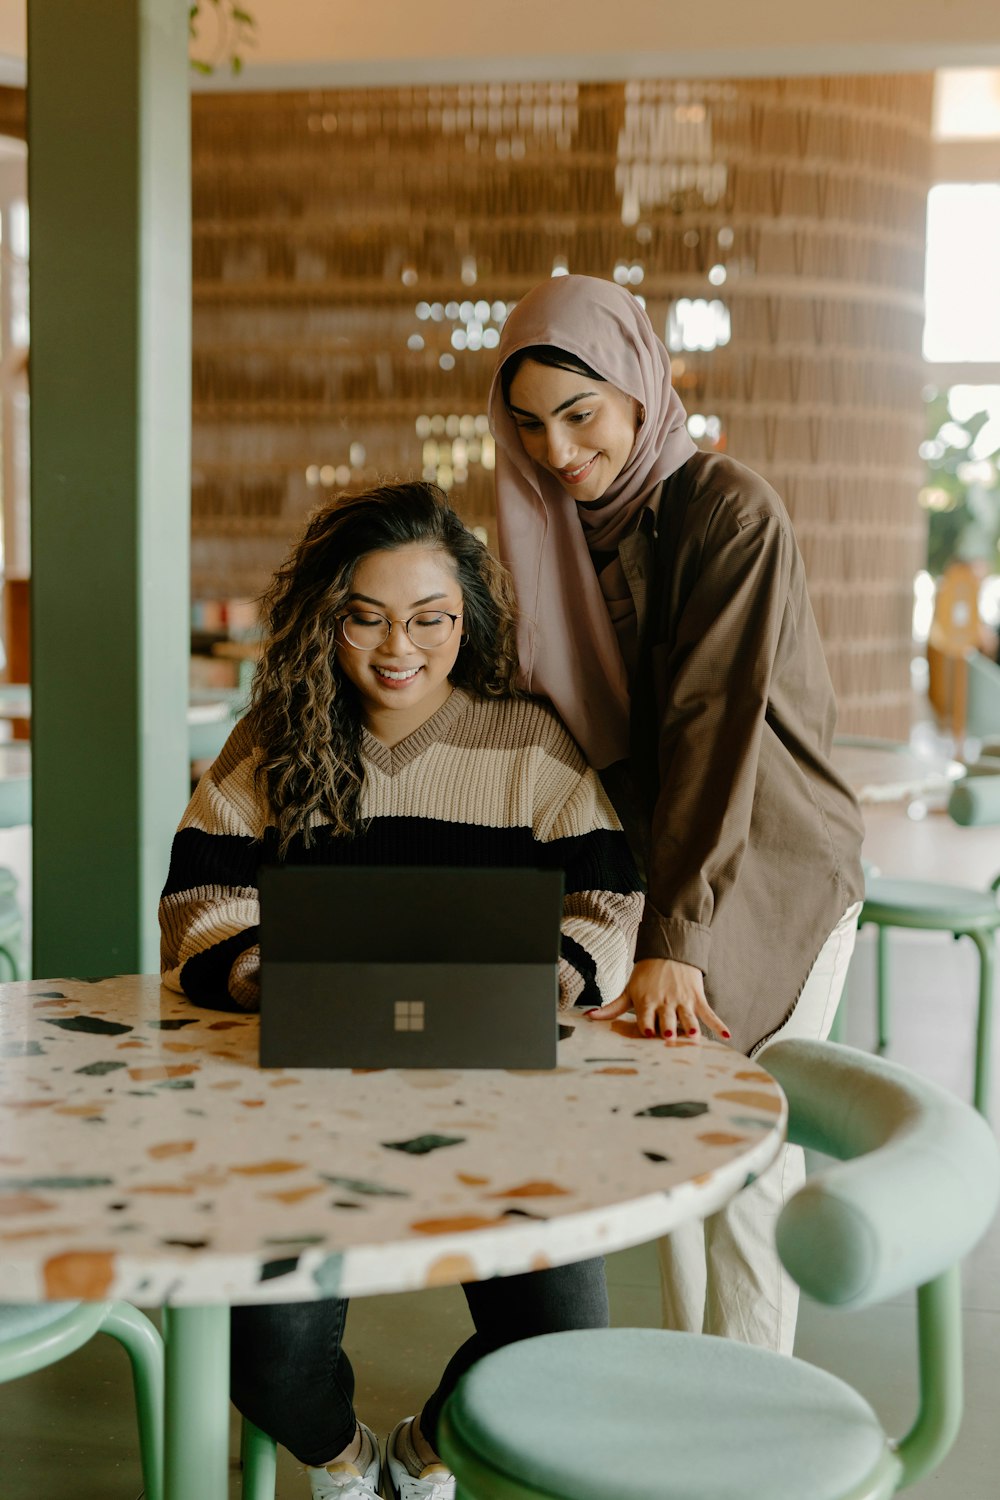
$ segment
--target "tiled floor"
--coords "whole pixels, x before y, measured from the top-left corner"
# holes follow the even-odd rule
[[[106,1340],[99,1339],[62,1364],[5,1387],[0,1398],[0,1497],[4,1500],[134,1500],[141,1492],[125,1357]],[[417,1405],[468,1325],[464,1302],[456,1289],[358,1301],[351,1310],[347,1336],[357,1364],[359,1412],[381,1433]],[[971,1089],[975,962],[968,944],[924,935],[898,934],[894,941],[896,1006],[892,1056],[967,1096]],[[967,1393],[965,1422],[958,1444],[937,1473],[909,1492],[918,1500],[990,1500],[997,1492],[1000,1449],[995,1393],[1000,1376],[1000,1230],[998,1225],[966,1266],[964,1289]],[[843,1376],[870,1398],[891,1432],[903,1432],[914,1414],[914,1324],[911,1298],[858,1314],[837,1313],[803,1303],[796,1353]],[[887,874],[911,874],[983,885],[1000,869],[1000,829],[958,829],[940,814],[911,823],[899,809],[875,811],[870,817],[866,853]],[[618,1324],[658,1325],[657,1271],[652,1247],[638,1247],[610,1258],[609,1271],[614,1319]],[[867,1048],[873,1041],[872,949],[870,935],[862,937],[851,975],[847,1041]],[[279,1466],[279,1495],[286,1500],[309,1494],[299,1467],[283,1452]],[[233,1469],[231,1495],[238,1495],[238,1473]]]

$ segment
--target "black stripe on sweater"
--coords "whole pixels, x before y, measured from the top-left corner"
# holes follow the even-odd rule
[[[306,847],[300,834],[293,839],[285,862],[297,865],[503,867],[563,869],[566,894],[600,889],[628,895],[639,888],[638,877],[623,833],[611,830],[594,830],[586,834],[540,843],[527,828],[501,829],[422,818],[394,817],[375,819],[355,838],[336,837],[323,827],[314,831],[313,845]],[[189,827],[175,835],[163,897],[206,885],[256,888],[259,864],[277,862],[277,832],[269,827],[260,841],[241,836],[209,834]]]
[[[601,1006],[604,1000],[597,984],[597,973],[595,960],[587,950],[571,937],[564,933],[561,938],[561,955],[580,975],[584,982],[583,990],[573,1003],[579,1006]],[[609,999],[618,998],[610,995]]]

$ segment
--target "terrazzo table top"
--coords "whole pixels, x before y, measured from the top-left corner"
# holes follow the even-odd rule
[[[775,1157],[787,1115],[780,1088],[761,1067],[720,1044],[646,1042],[629,1019],[599,1026],[572,1012],[564,1016],[555,1072],[262,1070],[257,1066],[258,1018],[196,1008],[148,975],[95,980],[40,980],[0,985],[0,1298],[9,1301],[115,1297],[143,1305],[268,1301],[395,1291],[512,1273],[571,1261],[657,1237],[682,1221],[714,1212]]]

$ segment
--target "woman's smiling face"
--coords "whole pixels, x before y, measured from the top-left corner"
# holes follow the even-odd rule
[[[638,425],[638,403],[615,386],[574,370],[544,365],[529,359],[523,362],[510,383],[509,410],[516,425],[524,451],[536,466],[552,475],[575,500],[587,503],[601,499],[627,464],[633,448]]]
[[[449,675],[456,662],[462,639],[460,617],[443,645],[426,648],[420,641],[421,626],[449,614],[461,617],[464,600],[451,557],[438,547],[414,543],[391,550],[374,551],[362,557],[355,568],[351,593],[338,626],[337,655],[341,672],[358,689],[364,722],[376,735],[389,724],[396,739],[413,731],[443,705],[451,691]],[[378,642],[381,621],[391,621],[388,637]],[[344,621],[360,645],[350,645],[344,634]],[[404,626],[409,619],[417,639],[411,639]],[[368,650],[365,644],[369,635],[378,643]]]

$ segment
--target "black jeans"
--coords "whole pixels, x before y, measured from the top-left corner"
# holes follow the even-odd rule
[[[231,1395],[239,1411],[286,1448],[303,1464],[319,1468],[349,1445],[355,1433],[354,1374],[342,1344],[348,1301],[330,1298],[324,1301],[237,1307],[232,1310]],[[603,1258],[571,1265],[462,1285],[476,1331],[454,1354],[420,1416],[421,1431],[433,1446],[442,1406],[462,1374],[479,1358],[509,1343],[544,1333],[609,1325]]]

